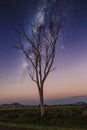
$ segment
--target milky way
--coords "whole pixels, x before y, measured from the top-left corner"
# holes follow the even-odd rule
[[[0,101],[2,102],[11,101],[15,101],[26,102],[30,100],[32,101],[36,99],[38,99],[38,95],[37,90],[35,86],[31,81],[29,77],[26,69],[28,64],[26,62],[25,58],[22,53],[14,49],[13,50],[13,46],[18,45],[17,44],[14,39],[15,39],[15,33],[14,29],[15,27],[19,27],[19,25],[24,24],[26,31],[30,31],[31,27],[31,23],[32,23],[38,26],[43,25],[48,26],[50,19],[54,13],[56,17],[53,17],[55,21],[55,27],[57,22],[61,23],[61,21],[62,21],[63,27],[60,33],[57,46],[56,49],[56,55],[55,62],[54,66],[56,67],[56,71],[49,76],[47,81],[45,85],[45,98],[50,100],[53,99],[63,98],[73,96],[87,95],[87,27],[87,0],[32,0],[0,0]],[[59,12],[60,8],[61,10],[60,16],[63,16],[63,21],[62,17],[58,18]]]

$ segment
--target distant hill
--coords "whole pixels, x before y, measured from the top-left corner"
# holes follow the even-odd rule
[[[59,99],[55,99],[51,100],[53,99],[47,100],[45,100],[45,104],[48,105],[70,105],[68,104],[73,105],[87,105],[87,96],[73,96],[75,97],[71,97]],[[19,103],[15,102],[15,103],[8,104],[4,104],[0,105],[0,107],[2,107],[7,108],[5,107],[11,108],[9,107],[14,108],[26,107],[33,106],[38,106],[39,105],[37,101],[31,101],[33,100],[29,101],[28,100],[26,101],[24,103],[23,101],[23,104]],[[26,104],[26,105],[22,105],[25,104],[25,103],[26,102]]]
[[[85,102],[78,102],[74,103],[74,105],[86,105],[87,103]]]
[[[5,107],[10,108],[10,107],[13,108],[17,108],[25,106],[19,103],[13,103],[11,104],[4,104],[0,105],[0,107],[7,108]]]

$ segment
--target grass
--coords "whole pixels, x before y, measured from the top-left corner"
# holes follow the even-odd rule
[[[62,127],[48,126],[39,126],[41,125],[37,126],[33,125],[28,125],[24,126],[24,125],[13,124],[5,123],[7,124],[1,123],[0,124],[1,127],[0,128],[4,128],[3,127],[4,124],[4,127],[13,128],[15,128],[17,130],[87,130],[87,128],[66,128]]]
[[[4,109],[0,110],[0,126],[3,127],[3,126],[8,127],[13,127],[17,128],[26,129],[24,128],[31,130],[63,130],[86,130],[87,128],[87,107],[86,105],[84,106],[47,106],[46,109],[46,116],[42,118],[41,118],[40,114],[39,107],[32,107],[20,109]]]

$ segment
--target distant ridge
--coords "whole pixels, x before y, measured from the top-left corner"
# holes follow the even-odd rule
[[[59,98],[53,99],[47,100],[46,98],[45,103],[47,105],[65,105],[69,104],[78,105],[86,105],[87,103],[87,95],[82,95],[84,96],[76,96],[65,98],[57,99]],[[7,108],[11,107],[16,108],[21,107],[34,106],[38,106],[39,104],[38,105],[38,100],[32,100],[28,101],[30,100],[24,100],[26,101],[21,102],[23,101],[19,101],[19,103],[17,102],[2,104],[1,103],[0,107],[9,107]]]
[[[78,102],[74,103],[74,105],[86,105],[87,103],[85,102]]]
[[[5,107],[11,108],[9,107],[13,108],[17,108],[25,106],[19,103],[13,103],[11,104],[1,104],[0,107],[2,107],[7,108]]]

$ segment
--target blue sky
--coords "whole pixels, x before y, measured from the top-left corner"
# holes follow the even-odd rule
[[[86,4],[87,6],[87,1],[85,0],[63,0],[63,4],[66,6],[64,14],[65,16],[65,23],[64,27],[60,33],[60,36],[58,40],[57,49],[54,66],[56,66],[56,68],[55,72],[51,73],[47,80],[45,84],[44,91],[45,100],[56,101],[61,98],[67,98],[75,96],[82,96],[87,95],[87,35],[86,37],[87,31],[87,9]],[[36,0],[1,0],[0,3],[0,101],[1,103],[6,102],[15,102],[13,101],[26,102],[30,101],[32,102],[35,100],[39,101],[38,97],[38,93],[36,85],[31,81],[27,73],[26,67],[26,63],[22,53],[12,48],[12,47],[16,45],[15,41],[14,40],[15,34],[14,27],[18,27],[19,24],[23,24],[26,26],[26,30],[30,29],[30,24],[35,20],[42,17],[40,17],[41,9],[44,5],[46,3],[40,0],[37,3]],[[53,0],[49,0],[55,4],[56,0],[52,1]],[[41,6],[39,2],[42,2]],[[84,99],[86,100],[85,96]]]

